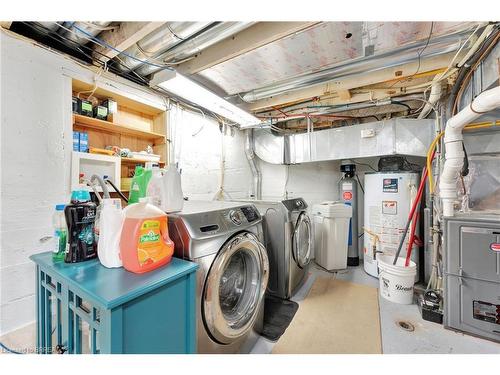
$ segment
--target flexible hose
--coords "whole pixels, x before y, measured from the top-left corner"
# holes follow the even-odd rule
[[[413,218],[413,219],[410,231],[410,235],[407,247],[407,253],[405,263],[405,267],[408,267],[410,262],[413,246],[413,245],[415,241],[415,237],[416,225],[418,221],[420,215],[417,209]],[[417,207],[418,208],[419,208],[420,204],[420,201]]]
[[[108,179],[104,180],[111,185],[114,189],[127,204],[128,202],[128,200],[124,194],[115,186],[113,182]]]
[[[421,199],[427,177],[429,175],[428,171],[430,171],[425,167],[423,171],[423,175],[419,185],[419,188],[415,199],[412,205],[404,231],[401,238],[393,261],[393,265],[396,265],[399,256],[401,251],[407,234],[415,212],[416,208],[419,203]],[[432,158],[435,156],[433,152]]]

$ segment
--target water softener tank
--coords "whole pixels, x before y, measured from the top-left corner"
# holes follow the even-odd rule
[[[347,266],[359,266],[358,236],[358,232],[357,195],[357,182],[355,178],[355,165],[350,163],[344,164],[343,162],[340,168],[343,176],[339,183],[339,196],[342,203],[352,206],[352,217],[349,224],[348,253]]]

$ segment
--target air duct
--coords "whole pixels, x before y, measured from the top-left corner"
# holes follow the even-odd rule
[[[245,153],[251,169],[253,177],[253,188],[254,198],[258,200],[262,200],[262,176],[257,164],[257,162],[254,150],[254,139],[253,135],[254,129],[250,129],[246,131]]]
[[[181,61],[194,55],[200,52],[204,49],[247,28],[254,23],[248,22],[221,22],[208,30],[178,44],[174,47],[169,49],[165,52],[156,57],[157,60],[166,62]],[[147,76],[161,70],[161,68],[146,64],[143,64],[135,71],[142,76]]]
[[[424,40],[403,46],[397,49],[378,54],[363,57],[338,64],[328,69],[287,79],[269,86],[253,90],[243,95],[243,99],[247,102],[254,102],[266,98],[312,86],[343,77],[373,72],[392,67],[406,64],[415,60],[420,57],[422,59],[445,54],[455,51],[460,47],[462,40],[470,35],[471,29],[452,34],[440,36],[431,39],[423,51],[427,41]]]
[[[473,102],[447,121],[444,135],[445,153],[445,161],[442,173],[441,173],[439,186],[440,190],[439,194],[443,204],[443,216],[448,217],[454,215],[454,209],[453,205],[454,201],[457,197],[457,179],[463,166],[464,158],[462,129],[469,123],[484,114],[500,107],[500,86],[483,92],[475,98]]]
[[[390,120],[374,122],[297,134],[289,134],[285,136],[276,136],[267,129],[254,130],[254,147],[256,155],[261,159],[272,164],[289,164],[358,158],[376,157],[390,155],[425,156],[434,135],[435,119],[425,119],[421,120],[396,118]]]
[[[111,22],[105,22],[100,21],[96,22],[71,22],[70,26],[66,28],[72,31],[65,31],[64,36],[69,39],[79,44],[84,45],[88,43],[88,38],[90,37],[86,33],[96,36],[101,32],[103,28],[107,27]]]
[[[118,68],[123,71],[133,70],[141,64],[137,59],[145,61],[149,59],[153,59],[157,56],[172,48],[205,29],[211,25],[210,22],[166,22],[163,26],[147,35],[133,46],[127,49],[125,54],[121,55],[120,58],[126,66],[118,64]],[[217,23],[212,23],[213,26]]]

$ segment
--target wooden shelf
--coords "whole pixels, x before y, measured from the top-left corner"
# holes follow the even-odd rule
[[[115,123],[85,116],[77,114],[73,114],[73,124],[77,126],[100,130],[115,133],[132,136],[143,139],[155,141],[160,141],[162,145],[165,142],[165,135],[153,132],[145,131],[124,125],[120,125]]]
[[[144,159],[134,158],[121,157],[121,160],[122,164],[142,164],[148,162],[156,163],[161,164],[165,164],[165,162],[160,160],[161,161],[153,161]]]

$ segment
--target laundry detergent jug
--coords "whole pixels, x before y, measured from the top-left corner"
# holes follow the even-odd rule
[[[147,191],[147,187],[152,175],[152,166],[150,163],[146,163],[145,169],[141,166],[136,166],[133,178],[132,179],[129,196],[129,203],[135,203],[139,202],[139,199],[145,197]]]
[[[169,213],[181,211],[182,210],[184,201],[181,180],[181,175],[177,168],[175,164],[171,164],[165,171],[163,175],[163,187],[162,192],[161,207],[164,211]]]
[[[124,268],[129,271],[136,273],[142,273],[154,270],[170,262],[174,249],[174,244],[169,237],[167,222],[167,215],[161,210],[148,202],[148,198],[141,198],[139,203],[127,206],[124,210],[124,219],[120,242],[120,255]]]

